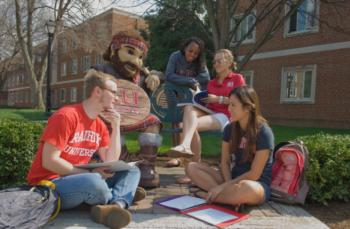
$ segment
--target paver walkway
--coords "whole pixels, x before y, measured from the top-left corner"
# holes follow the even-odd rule
[[[154,204],[155,200],[173,195],[188,194],[188,189],[187,185],[179,185],[175,183],[176,178],[184,173],[183,168],[165,168],[158,166],[156,170],[160,173],[161,183],[161,187],[147,191],[148,196],[137,204],[129,208],[133,214],[133,220],[126,228],[130,229],[149,228],[165,228],[169,229],[186,228],[216,228],[207,224]],[[229,228],[281,228],[286,229],[291,228],[312,228],[319,229],[328,228],[327,226],[298,206],[291,206],[270,202],[258,207],[247,207],[244,212],[250,214],[250,218],[230,226]],[[90,220],[88,207],[85,209],[76,209],[61,212],[56,219],[48,224],[44,229],[70,229],[97,228],[101,229],[105,227]]]

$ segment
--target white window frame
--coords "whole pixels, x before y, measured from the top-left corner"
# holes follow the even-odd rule
[[[65,102],[66,100],[66,88],[61,88],[60,91],[59,98],[61,102]]]
[[[237,31],[241,38],[243,36],[242,30],[242,26],[246,27],[245,28],[245,32],[249,30],[249,26],[248,22],[250,17],[253,17],[252,22],[252,24],[255,24],[256,16],[256,12],[255,10],[245,17],[245,19],[240,23],[240,27]],[[253,43],[255,43],[256,39],[256,27],[255,27],[251,34],[252,36],[252,38],[247,38],[241,42],[244,44]],[[238,14],[233,16],[230,23],[230,31],[232,31],[235,24],[235,19],[239,19],[239,18],[243,17],[244,14]],[[235,44],[240,38],[239,39],[235,39],[237,38],[236,34],[235,34],[232,39],[231,44]]]
[[[84,57],[83,55],[82,62],[82,71],[85,72],[89,69],[90,69],[91,65],[91,56],[89,55],[85,55]]]
[[[305,65],[307,66],[302,66],[286,67],[282,68],[281,79],[280,103],[306,103],[315,104],[316,77],[316,69],[317,69],[316,65]],[[312,73],[311,77],[310,94],[310,98],[304,98],[305,82],[305,73],[309,71],[313,72]],[[292,81],[288,82],[288,76],[292,77]],[[289,93],[288,90],[292,90]]]
[[[71,63],[71,73],[72,75],[76,75],[78,72],[78,59],[76,58],[72,58]]]
[[[318,21],[319,16],[320,2],[319,0],[306,0],[305,1],[300,7],[302,7],[305,2],[310,2],[312,1],[315,3],[314,10],[315,14],[314,16],[308,15],[307,15],[305,20],[308,21],[313,20],[314,25],[312,26],[305,25],[305,29],[298,29],[298,21],[303,13],[302,12],[298,10],[297,14],[296,31],[289,32],[290,28],[291,18],[289,17],[285,22],[284,31],[284,35],[285,37],[294,36],[307,33],[314,33],[319,31],[319,19]],[[285,14],[290,11],[290,6],[286,4],[285,9]]]
[[[70,91],[70,102],[76,102],[77,100],[77,88],[76,87],[72,87]]]
[[[98,65],[99,64],[103,64],[103,60],[104,61],[102,56],[103,55],[100,54],[96,55],[96,64]]]
[[[59,75],[63,76],[66,76],[67,74],[67,63],[66,62],[62,62],[61,65],[61,74]]]
[[[246,84],[252,87],[253,87],[254,77],[254,71],[252,70],[245,70],[247,71],[242,71],[242,74],[244,77]],[[250,80],[247,80],[248,79]]]

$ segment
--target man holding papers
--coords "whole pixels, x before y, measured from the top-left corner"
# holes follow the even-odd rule
[[[120,228],[127,225],[131,220],[131,213],[124,209],[131,205],[140,179],[140,170],[135,166],[128,170],[113,173],[107,171],[108,167],[100,167],[92,169],[77,168],[74,164],[88,164],[94,152],[98,152],[101,159],[105,162],[118,160],[120,155],[120,115],[113,109],[113,104],[117,102],[117,85],[114,77],[95,71],[89,71],[84,80],[84,90],[86,98],[82,103],[66,106],[60,109],[51,116],[41,138],[38,150],[28,175],[28,182],[33,185],[37,184],[43,180],[49,180],[54,183],[61,199],[61,209],[68,209],[73,208],[83,203],[94,205],[91,210],[93,220],[112,228]],[[110,136],[105,124],[100,117],[111,124],[112,130]]]

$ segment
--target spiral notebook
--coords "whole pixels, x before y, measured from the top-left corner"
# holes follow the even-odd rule
[[[223,228],[243,220],[248,218],[250,216],[247,214],[238,213],[228,208],[223,207],[218,205],[211,204],[207,204],[205,200],[203,199],[186,195],[180,196],[174,196],[155,202],[159,205],[179,212],[182,214],[187,215],[194,218],[215,226],[219,228]]]

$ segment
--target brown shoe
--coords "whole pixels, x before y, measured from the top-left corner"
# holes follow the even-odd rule
[[[146,196],[147,195],[146,190],[141,187],[137,187],[133,201],[133,202],[137,202],[143,200]]]
[[[113,205],[96,205],[91,208],[91,216],[92,220],[98,223],[103,224],[113,229],[118,229],[124,227],[130,223],[131,221],[131,213],[125,209],[121,208],[120,206],[116,204],[111,204]]]

